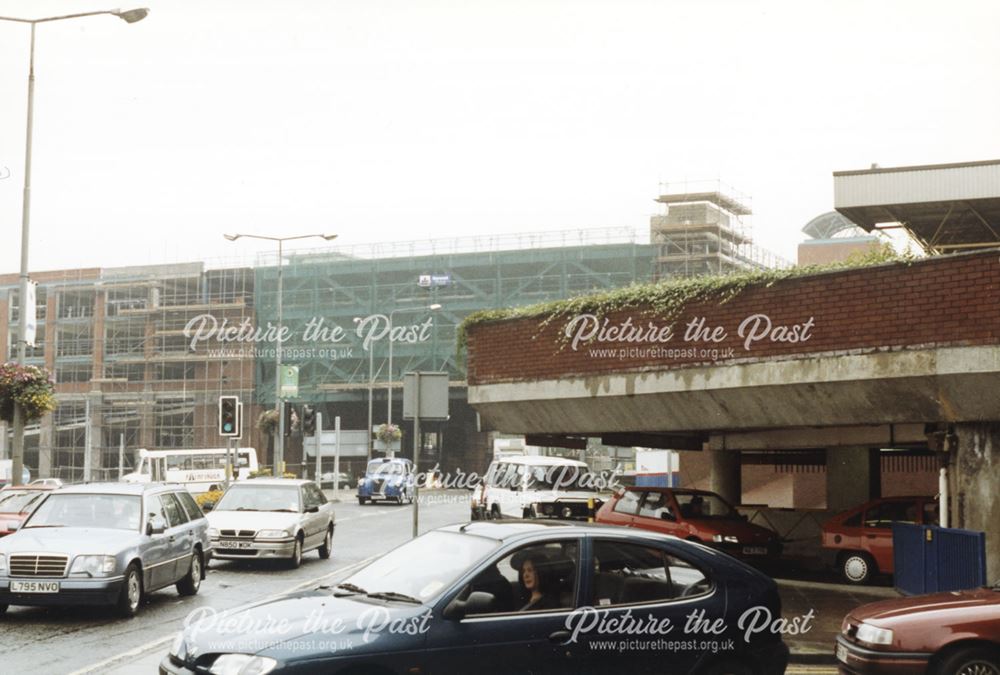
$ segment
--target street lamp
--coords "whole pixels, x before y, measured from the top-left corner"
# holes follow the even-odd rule
[[[393,341],[392,337],[393,321],[393,315],[397,312],[418,311],[423,310],[438,311],[443,305],[436,303],[427,306],[404,308],[398,308],[391,311],[388,317],[389,352],[388,363],[388,381],[387,386],[388,400],[387,423],[392,424],[392,402],[393,372],[392,368],[393,352]]]
[[[278,413],[278,434],[275,442],[274,463],[274,475],[280,477],[284,472],[283,440],[284,436],[284,419],[283,402],[281,396],[281,360],[282,338],[282,302],[283,288],[282,283],[283,243],[287,241],[318,237],[330,241],[337,238],[338,234],[313,234],[284,237],[273,237],[250,234],[223,234],[224,238],[230,241],[235,241],[241,238],[250,238],[278,242],[277,279],[277,331],[276,364],[275,372],[276,376],[275,389],[276,402],[275,407]]]
[[[31,28],[28,83],[25,164],[23,188],[19,288],[20,311],[17,342],[17,364],[22,365],[26,357],[27,328],[27,313],[26,300],[29,280],[28,273],[29,236],[30,226],[30,203],[34,89],[35,80],[34,63],[36,24],[78,18],[107,14],[116,16],[129,23],[134,23],[146,17],[149,11],[146,7],[122,11],[121,9],[96,11],[33,19],[0,16],[0,21],[30,24]],[[24,414],[21,406],[15,402],[13,420],[12,482],[20,479],[23,470]]]

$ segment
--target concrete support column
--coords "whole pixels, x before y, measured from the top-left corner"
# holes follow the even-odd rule
[[[952,523],[954,527],[986,532],[987,583],[995,583],[1000,577],[1000,477],[1000,423],[971,423],[967,424],[956,424],[955,429],[958,438],[957,449],[949,469],[953,474],[953,485],[957,486],[952,501]]]
[[[861,504],[880,495],[881,477],[878,450],[873,450],[863,446],[845,446],[847,447],[827,448],[826,455],[827,496],[826,501],[827,508],[834,511],[842,511]]]
[[[55,414],[47,414],[41,419],[38,446],[38,477],[53,477],[53,446],[55,427]]]
[[[739,451],[731,450],[706,450],[710,458],[711,465],[710,476],[710,490],[717,493],[734,505],[739,505],[742,501],[741,456]]]

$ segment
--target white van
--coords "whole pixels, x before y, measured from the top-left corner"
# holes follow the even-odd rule
[[[209,449],[139,450],[139,461],[134,472],[124,475],[121,480],[128,483],[167,482],[184,483],[189,491],[196,494],[223,487],[226,477],[226,448],[207,448]],[[245,480],[259,468],[257,454],[254,448],[237,448],[233,461],[233,480]]]
[[[597,489],[601,479],[591,474],[586,464],[579,461],[556,457],[518,455],[499,457],[492,462],[484,478],[474,490],[471,505],[472,520],[508,518],[551,518],[567,520],[588,520],[600,507],[603,501]]]

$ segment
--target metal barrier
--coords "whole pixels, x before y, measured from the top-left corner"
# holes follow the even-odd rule
[[[911,595],[976,588],[986,584],[985,533],[966,530],[902,523],[893,523],[894,585],[900,593]]]

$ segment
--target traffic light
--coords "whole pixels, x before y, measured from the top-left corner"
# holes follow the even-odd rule
[[[240,435],[240,429],[238,409],[239,409],[239,400],[237,396],[219,396],[219,435],[227,437],[235,437]]]
[[[304,435],[311,436],[315,434],[316,430],[316,410],[313,406],[307,405],[303,405],[302,412],[302,430]]]

